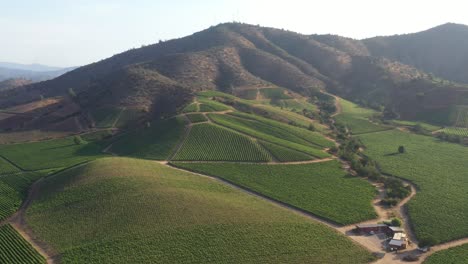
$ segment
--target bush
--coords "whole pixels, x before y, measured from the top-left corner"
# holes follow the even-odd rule
[[[395,226],[400,227],[402,225],[402,221],[398,218],[393,218],[390,223],[391,223],[391,226]]]
[[[423,247],[433,246],[433,245],[437,244],[437,241],[432,237],[422,237],[419,241],[419,242],[418,246],[422,248]]]
[[[78,136],[75,136],[73,140],[76,145],[81,145],[86,143],[86,141],[82,139],[80,135],[76,135]]]

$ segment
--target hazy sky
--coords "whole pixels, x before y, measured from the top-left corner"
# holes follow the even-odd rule
[[[22,63],[39,63],[57,66],[67,66],[82,65],[101,60],[117,53],[146,44],[154,43],[161,39],[165,40],[185,36],[222,22],[237,21],[287,29],[305,34],[320,33],[331,33],[356,38],[407,33],[423,30],[448,22],[468,24],[467,5],[465,0],[446,0],[442,1],[420,0],[393,0],[389,1],[367,0],[289,0],[285,1],[251,0],[218,1],[214,0],[200,0],[196,1],[180,0],[159,1],[153,0],[0,0],[0,61],[6,61]]]

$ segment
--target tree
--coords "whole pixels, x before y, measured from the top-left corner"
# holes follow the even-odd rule
[[[398,152],[401,154],[405,153],[406,151],[404,146],[399,146],[398,148]]]
[[[82,136],[79,135],[75,136],[73,140],[75,141],[73,142],[77,145],[80,145],[86,143],[81,137]]]
[[[394,226],[400,227],[402,225],[402,221],[401,220],[397,218],[393,218],[391,221],[391,225]]]

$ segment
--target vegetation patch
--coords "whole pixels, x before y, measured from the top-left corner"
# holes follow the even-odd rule
[[[91,115],[92,115],[95,122],[96,127],[107,128],[107,127],[111,127],[115,124],[123,109],[116,108],[110,107],[101,107],[103,108],[98,108],[91,111]]]
[[[181,111],[184,113],[188,113],[197,112],[199,111],[199,107],[198,103],[192,103],[188,105]]]
[[[211,124],[204,124],[193,125],[187,139],[184,142],[181,148],[175,156],[173,160],[199,161],[270,161],[271,159],[266,151],[255,141],[245,136],[221,127]]]
[[[21,171],[16,167],[6,160],[0,157],[0,175],[15,173]]]
[[[468,148],[456,144],[446,143],[430,137],[418,135],[393,130],[383,132],[367,134],[358,136],[366,147],[366,154],[379,163],[383,172],[410,180],[418,186],[418,194],[407,204],[413,227],[419,240],[425,241],[429,244],[435,244],[468,236],[468,227],[465,223],[468,218],[468,203],[466,203],[466,186],[468,186]],[[398,150],[399,146],[404,146],[405,152],[401,154]]]
[[[122,156],[129,156],[149,159],[164,160],[168,159],[178,142],[179,142],[183,139],[185,123],[183,117],[178,117],[151,123],[149,127],[140,129],[122,136],[119,140],[113,143],[110,151]]]
[[[367,263],[374,260],[370,253],[330,228],[238,190],[212,180],[181,171],[149,161],[108,157],[61,173],[45,182],[38,198],[27,211],[27,220],[33,231],[62,255],[62,263],[224,263],[305,263],[313,260],[322,263]]]
[[[372,200],[375,194],[375,189],[367,182],[359,178],[348,176],[343,170],[339,162],[335,161],[296,165],[235,164],[185,163],[175,163],[176,166],[197,172],[222,178],[241,186],[277,200],[291,205],[321,217],[343,225],[354,223],[374,218],[376,215],[371,205]]]
[[[38,253],[11,225],[0,226],[0,263],[23,264],[45,264],[46,262],[45,258]]]

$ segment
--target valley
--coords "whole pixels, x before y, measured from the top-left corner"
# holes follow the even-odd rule
[[[468,240],[466,190],[468,183],[468,85],[436,77],[415,65],[375,55],[380,53],[376,40],[353,40],[331,35],[302,35],[289,31],[228,22],[182,38],[134,49],[77,69],[49,81],[23,85],[0,93],[0,263],[344,263],[454,263],[464,263]]]

